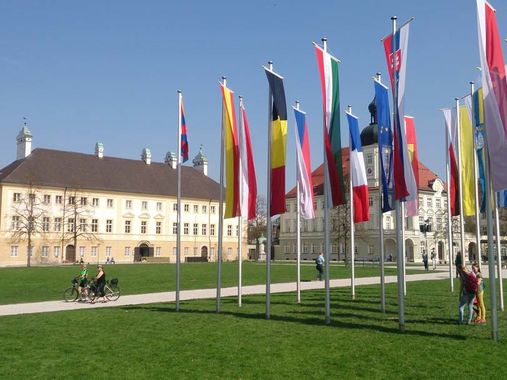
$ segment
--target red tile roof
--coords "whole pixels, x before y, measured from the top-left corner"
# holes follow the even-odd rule
[[[432,186],[434,182],[438,177],[437,175],[423,164],[419,161],[419,190],[426,191],[433,191]],[[312,172],[314,195],[323,195],[324,169],[322,164]],[[349,155],[349,148],[347,147],[342,148],[342,164],[345,184],[349,182],[349,168],[350,164]],[[296,187],[293,187],[286,195],[287,198],[291,198],[296,197]],[[346,192],[348,192],[348,186],[345,186]]]

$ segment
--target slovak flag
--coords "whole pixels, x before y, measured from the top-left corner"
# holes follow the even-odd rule
[[[306,123],[306,114],[302,111],[294,107],[296,123],[297,158],[297,180],[299,187],[299,208],[301,217],[305,219],[313,219],[315,218],[313,185],[311,170],[310,155],[310,147],[307,124]]]
[[[369,220],[369,200],[368,185],[360,136],[358,122],[358,118],[350,113],[346,113],[348,121],[350,134],[350,178],[352,183],[353,193],[353,207],[354,215],[353,217],[354,223],[364,222]]]
[[[393,172],[394,180],[395,199],[402,201],[411,201],[416,199],[417,195],[417,186],[408,152],[407,139],[405,132],[404,121],[405,85],[409,30],[409,23],[405,23],[402,27],[397,30],[394,35],[389,35],[383,39],[388,69],[390,76],[393,93],[397,88],[397,101],[394,105],[397,110],[397,118],[393,121],[394,143],[393,150],[394,168]],[[396,60],[396,68],[394,68],[394,60]]]
[[[181,106],[179,111],[180,113],[180,141],[181,157],[182,163],[188,161],[189,157],[189,149],[187,133],[187,128],[184,109],[183,100],[181,100]]]

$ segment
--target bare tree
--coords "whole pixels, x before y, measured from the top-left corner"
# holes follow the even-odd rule
[[[62,212],[63,217],[62,224],[62,258],[64,254],[63,249],[65,243],[72,242],[76,253],[78,240],[83,239],[87,241],[95,241],[99,240],[97,235],[98,229],[98,224],[95,224],[92,218],[94,214],[94,209],[87,194],[78,190],[66,190],[64,193]]]
[[[266,202],[263,196],[258,195],[256,201],[256,218],[248,222],[248,242],[254,242],[256,246],[256,257],[258,260],[259,250],[259,238],[264,234],[266,234],[267,223],[267,219]]]
[[[348,244],[350,240],[350,231],[351,233],[350,224],[350,203],[348,202],[343,205],[338,206],[334,208],[331,214],[331,237],[339,246],[344,248],[344,259],[347,264],[348,262]],[[340,250],[338,250],[338,262],[340,259]]]
[[[33,250],[33,240],[35,236],[44,232],[45,228],[43,220],[46,211],[38,191],[31,184],[25,193],[15,193],[14,203],[12,207],[11,234],[11,241],[18,243],[27,241],[27,267],[31,267],[31,258]]]

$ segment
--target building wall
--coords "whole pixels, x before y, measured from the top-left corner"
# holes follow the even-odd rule
[[[44,217],[49,218],[49,230],[35,234],[33,244],[32,263],[59,263],[67,261],[65,253],[68,246],[73,244],[72,233],[68,232],[72,206],[69,206],[69,197],[75,196],[75,201],[81,204],[81,198],[86,198],[86,205],[79,206],[80,216],[76,219],[85,219],[87,231],[91,231],[92,221],[96,219],[96,231],[79,237],[76,246],[76,260],[80,259],[82,254],[83,260],[89,262],[104,262],[108,256],[113,257],[116,262],[133,262],[135,248],[143,244],[153,248],[155,257],[159,256],[176,262],[176,236],[175,225],[177,221],[176,198],[138,194],[119,193],[55,188],[39,188],[33,189],[45,212]],[[201,248],[206,247],[209,260],[215,262],[218,252],[218,202],[200,199],[182,199],[182,233],[181,237],[182,261],[187,257],[201,256]],[[23,265],[27,260],[27,241],[14,241],[12,219],[20,202],[13,201],[16,193],[23,198],[29,189],[25,186],[3,184],[1,188],[0,219],[0,265]],[[224,220],[223,260],[236,260],[238,251],[237,218]],[[246,223],[243,227],[243,258],[247,257],[246,240]],[[55,223],[56,218],[62,218],[62,224],[58,232]],[[108,220],[111,221],[111,232],[106,230]],[[130,232],[126,232],[126,222],[130,222]],[[49,197],[49,202],[44,203],[44,196]],[[57,203],[57,197],[61,197],[63,203]]]
[[[443,182],[438,178],[432,185],[432,190],[419,191],[419,216],[405,218],[405,239],[407,262],[422,262],[423,251],[431,252],[433,248],[443,263],[449,260],[448,254],[447,225],[447,195],[444,191]],[[379,228],[380,220],[378,181],[378,145],[364,146],[364,154],[369,190],[370,218],[368,222],[355,224],[355,231],[356,259],[373,260],[379,260],[380,256]],[[324,252],[324,201],[323,196],[316,196],[314,206],[316,213],[316,219],[307,221],[301,220],[301,260],[313,260],[320,252]],[[277,259],[295,260],[297,255],[296,240],[296,198],[287,198],[287,212],[280,217],[280,245],[275,248],[275,255]],[[384,229],[384,242],[386,259],[391,255],[394,261],[396,256],[396,223],[394,211],[382,214],[382,221]],[[345,245],[331,225],[330,248],[331,259],[345,259]],[[420,231],[420,226],[425,220],[429,220],[433,230],[425,234]],[[470,245],[475,243],[475,235],[466,233],[465,244],[467,253]],[[332,209],[329,218],[331,223],[338,211]],[[347,257],[350,257],[350,242],[347,241]],[[459,246],[454,246],[454,255],[460,250]]]

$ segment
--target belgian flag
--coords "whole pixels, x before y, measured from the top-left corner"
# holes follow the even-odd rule
[[[287,122],[287,111],[286,100],[283,82],[283,78],[269,69],[265,68],[266,75],[268,80],[271,92],[272,109],[271,140],[271,160],[270,165],[271,171],[270,212],[270,216],[274,216],[280,214],[285,213],[286,209],[285,198],[285,172],[286,150]]]

